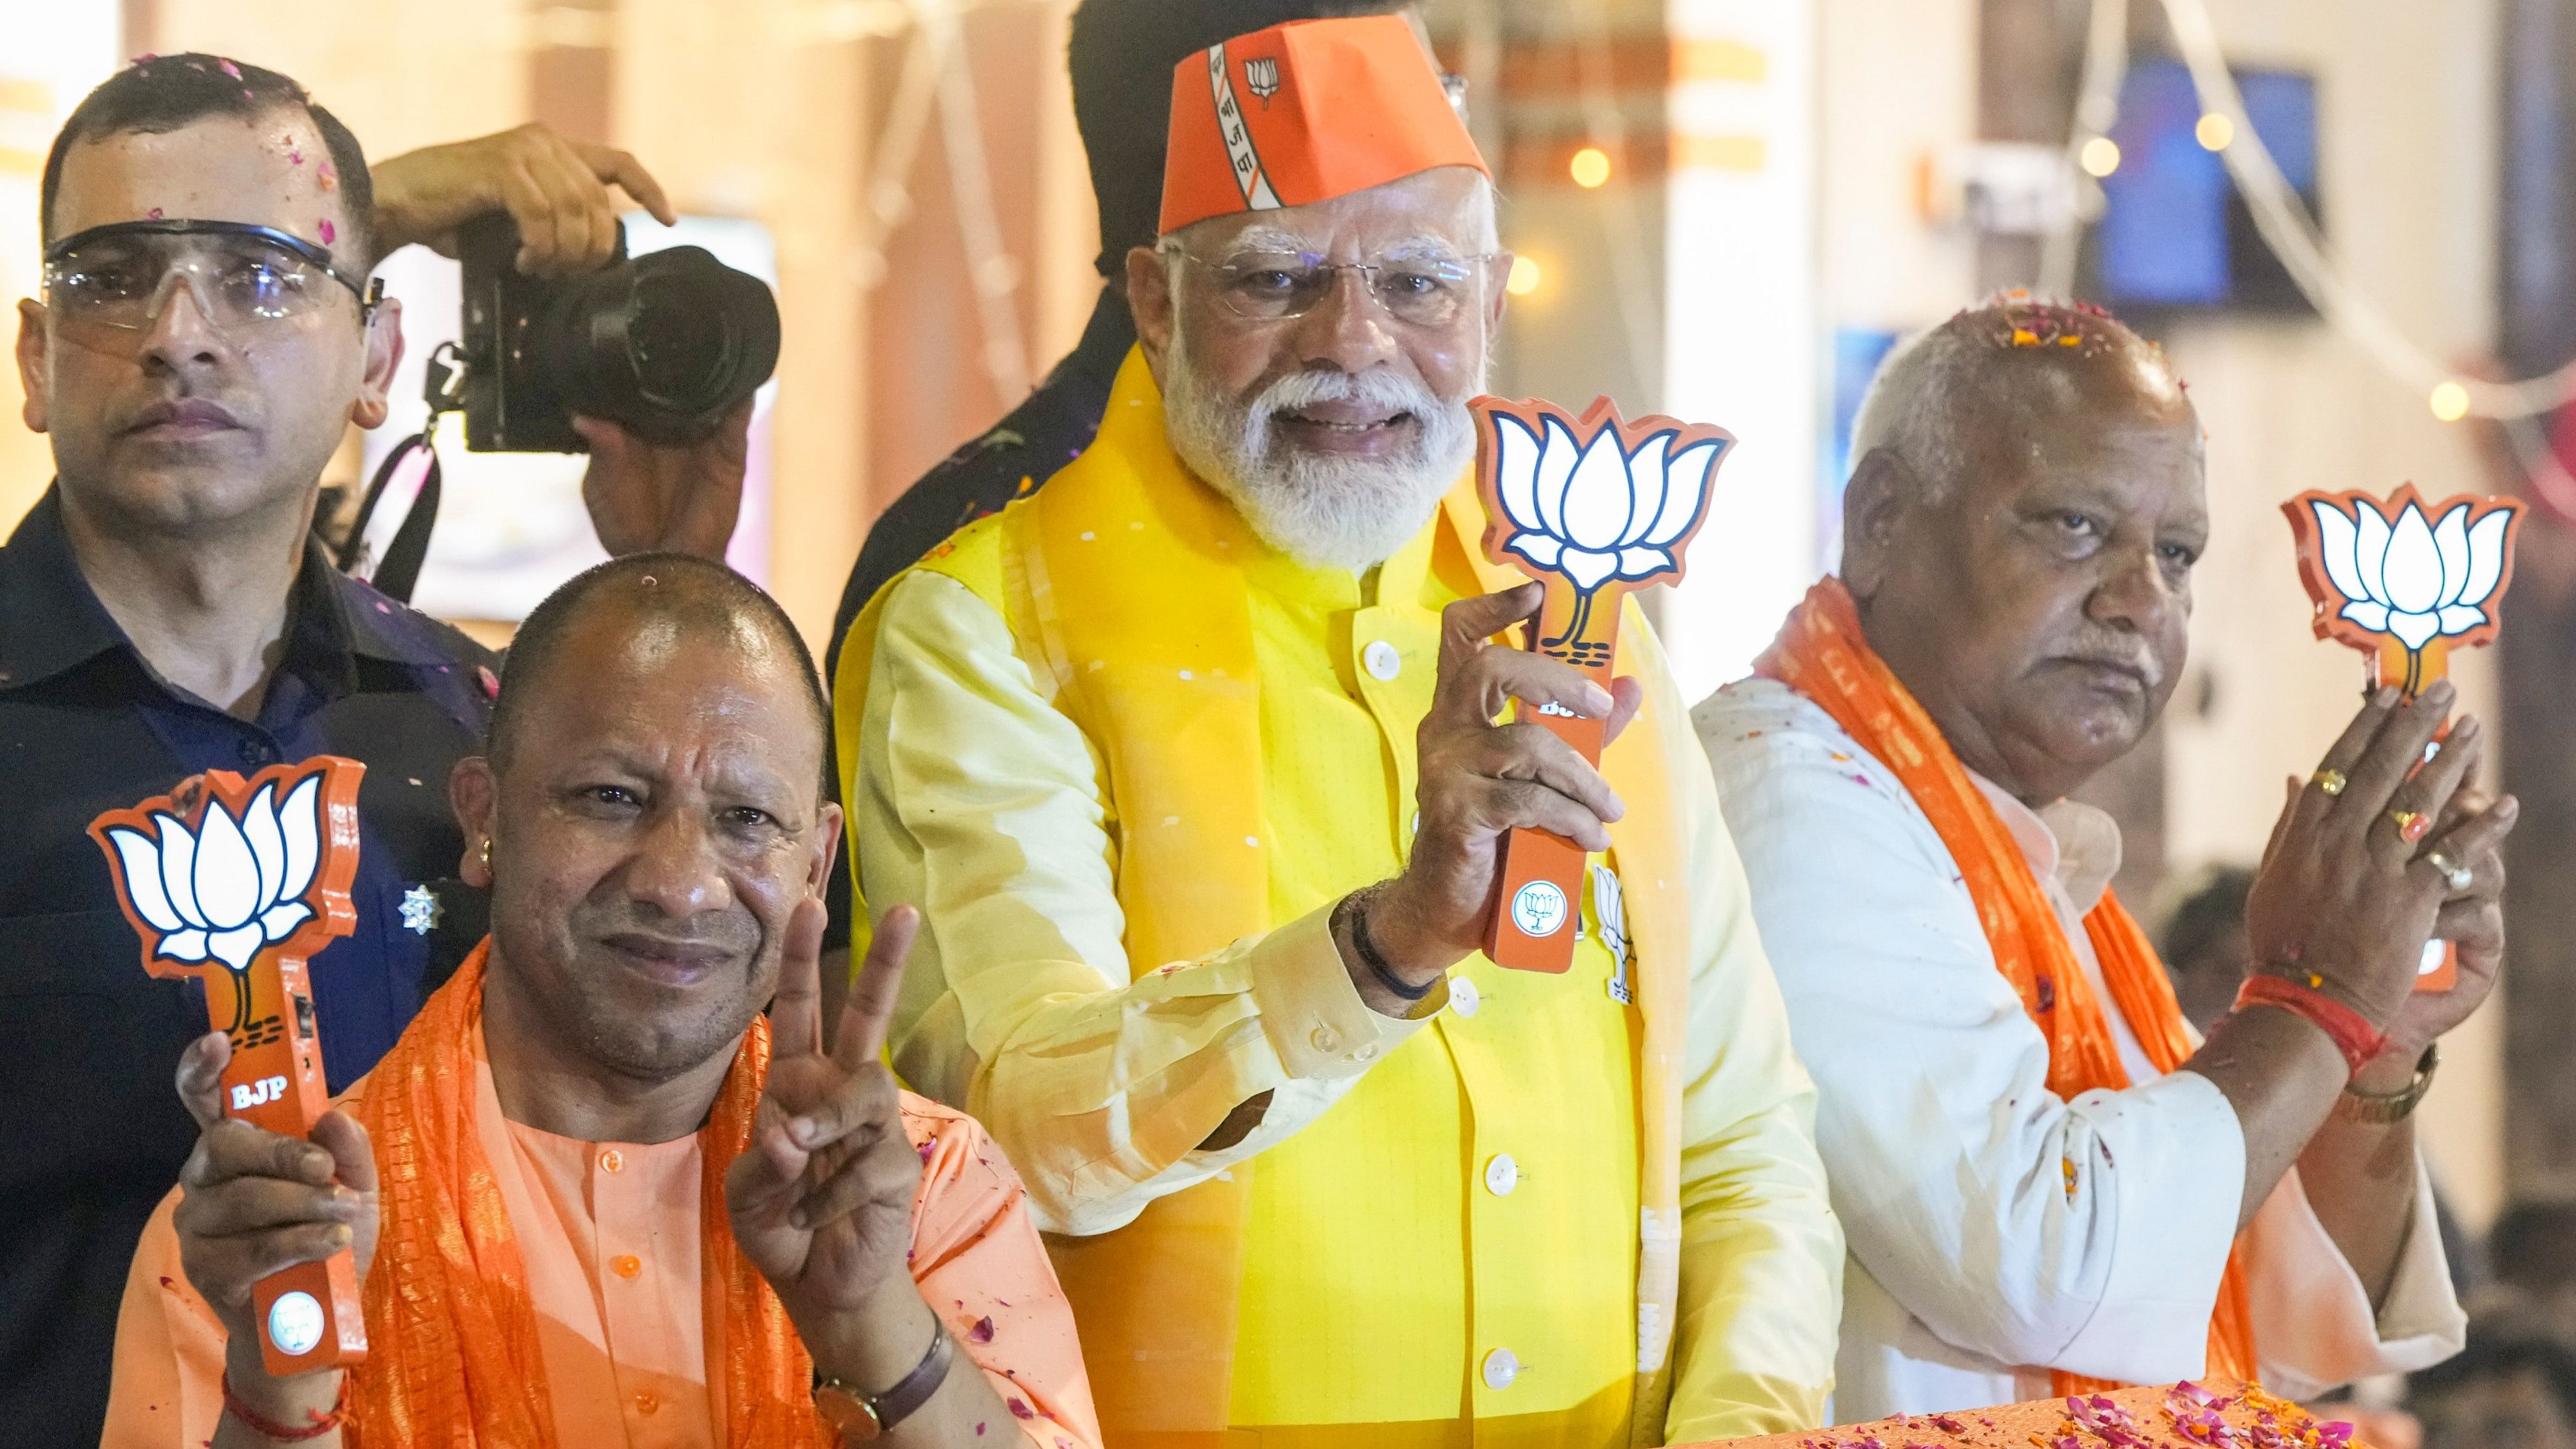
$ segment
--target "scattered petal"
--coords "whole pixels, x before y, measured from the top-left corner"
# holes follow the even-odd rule
[[[993,1321],[989,1315],[980,1319],[968,1329],[966,1336],[968,1341],[978,1345],[991,1343],[995,1332]]]
[[[1027,1404],[1017,1397],[1012,1397],[1007,1400],[1007,1406],[1015,1417],[1025,1420],[1032,1420],[1037,1417]]]

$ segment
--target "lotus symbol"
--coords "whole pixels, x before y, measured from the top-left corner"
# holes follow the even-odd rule
[[[2365,495],[2305,496],[2313,517],[2317,560],[2338,599],[2319,597],[2322,612],[2367,634],[2392,636],[2406,653],[2405,689],[2412,693],[2422,672],[2421,654],[2433,640],[2477,643],[2493,630],[2489,603],[2506,575],[2515,508],[2512,504],[2462,498],[2438,504],[2439,522],[2431,522],[2410,488],[2390,501],[2393,514]]]
[[[1713,474],[1734,439],[1720,430],[1653,418],[1622,426],[1604,401],[1578,421],[1544,405],[1529,412],[1488,408],[1494,432],[1493,494],[1512,531],[1501,547],[1572,583],[1581,600],[1566,637],[1581,637],[1594,594],[1613,579],[1634,583],[1681,572],[1676,550],[1706,514]]]
[[[302,898],[315,879],[324,832],[322,774],[312,774],[295,783],[280,802],[276,782],[263,783],[235,816],[210,794],[196,832],[167,810],[150,814],[153,835],[131,826],[112,826],[104,832],[116,851],[127,896],[136,911],[160,936],[151,954],[185,963],[218,962],[235,978],[236,1033],[246,1028],[251,995],[245,977],[261,949],[283,941],[315,913]]]
[[[1246,86],[1261,101],[1265,111],[1270,99],[1280,88],[1279,62],[1275,57],[1248,58],[1243,62]]]

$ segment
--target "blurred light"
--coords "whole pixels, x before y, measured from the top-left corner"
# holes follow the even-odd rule
[[[1543,275],[1540,266],[1532,257],[1518,256],[1513,260],[1507,279],[1507,291],[1514,296],[1527,296],[1539,290],[1543,283]]]
[[[2431,390],[2428,400],[2429,406],[2436,418],[2444,422],[2456,422],[2467,416],[2470,406],[2470,399],[2466,388],[2458,381],[2444,380]]]
[[[1587,189],[1595,189],[1606,183],[1611,173],[1611,162],[1605,151],[1595,147],[1585,147],[1575,152],[1571,159],[1570,174],[1577,185]]]
[[[2212,112],[2203,114],[2196,124],[2194,131],[2195,138],[2204,149],[2213,152],[2224,151],[2235,139],[2235,127],[2231,118],[2223,114]]]
[[[2078,161],[2085,173],[2097,178],[2109,177],[2118,167],[2121,159],[2119,147],[2108,136],[2096,136],[2085,143],[2079,152]]]

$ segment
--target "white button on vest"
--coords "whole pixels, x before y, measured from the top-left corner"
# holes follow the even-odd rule
[[[1481,995],[1472,981],[1461,976],[1450,979],[1450,1007],[1460,1017],[1473,1017],[1481,1007]]]
[[[1329,1026],[1317,1026],[1309,1037],[1316,1051],[1330,1054],[1340,1043],[1339,1033]]]
[[[1390,682],[1396,679],[1401,671],[1402,661],[1399,651],[1388,641],[1378,640],[1366,645],[1361,656],[1364,667],[1372,677],[1382,682]]]
[[[1516,1161],[1510,1154],[1498,1154],[1488,1160],[1484,1175],[1484,1182],[1489,1191],[1498,1196],[1508,1196],[1515,1190],[1520,1176]]]
[[[1488,1387],[1495,1390],[1508,1389],[1520,1373],[1522,1366],[1513,1351],[1498,1348],[1486,1355],[1482,1364],[1482,1378]]]

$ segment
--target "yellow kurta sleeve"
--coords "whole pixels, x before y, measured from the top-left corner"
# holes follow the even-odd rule
[[[1681,1264],[1673,1387],[1666,1418],[1666,1442],[1675,1444],[1814,1428],[1824,1423],[1838,1337],[1845,1247],[1815,1142],[1816,1089],[1792,1050],[1785,1007],[1754,922],[1748,883],[1722,816],[1713,778],[1689,730],[1667,731],[1694,900],[1691,930],[1692,980],[1683,1104]],[[1687,718],[1667,669],[1645,671],[1667,720]]]
[[[912,1087],[981,1119],[1020,1171],[1043,1229],[1089,1235],[1122,1227],[1155,1198],[1190,1186],[1281,1141],[1322,1114],[1357,1078],[1446,1004],[1437,991],[1407,1020],[1379,1016],[1359,999],[1318,912],[1195,961],[1150,964],[1140,974],[1125,957],[1098,759],[1080,730],[1041,695],[998,613],[955,579],[923,571],[899,579],[883,602],[847,797],[863,893],[872,913],[910,902],[924,913],[893,1027],[894,1065]],[[1237,1105],[1265,1091],[1274,1095],[1258,1129],[1223,1152],[1197,1149]]]

